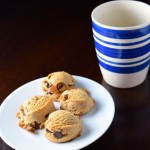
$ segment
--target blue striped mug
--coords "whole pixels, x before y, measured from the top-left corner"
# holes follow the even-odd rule
[[[98,6],[93,10],[91,15],[92,21],[92,28],[95,47],[97,57],[101,72],[104,79],[109,85],[120,88],[129,88],[134,87],[142,83],[146,78],[148,72],[150,61],[150,7],[148,4],[138,1],[124,0],[116,1],[110,1],[102,4]]]

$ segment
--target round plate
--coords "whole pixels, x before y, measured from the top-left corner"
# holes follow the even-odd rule
[[[15,149],[20,150],[34,150],[32,149],[41,150],[59,149],[64,150],[75,150],[80,149],[90,144],[102,136],[106,131],[109,127],[112,122],[114,115],[115,109],[113,100],[111,96],[107,90],[102,86],[98,83],[92,80],[85,78],[86,77],[73,76],[75,79],[76,87],[82,87],[86,88],[89,92],[91,96],[95,101],[95,105],[93,109],[88,113],[82,116],[81,117],[83,128],[81,136],[80,136],[73,140],[65,143],[55,143],[51,142],[44,137],[43,130],[38,130],[36,134],[33,134],[21,128],[17,125],[18,119],[16,118],[16,114],[24,100],[30,98],[35,95],[42,95],[41,83],[43,78],[38,79],[30,82],[20,87],[13,92],[5,99],[1,105],[0,110],[0,135],[3,140],[10,146]],[[55,102],[56,109],[59,109],[59,103]]]

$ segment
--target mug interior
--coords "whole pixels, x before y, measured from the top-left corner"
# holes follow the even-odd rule
[[[95,8],[92,13],[92,19],[98,24],[115,27],[129,27],[138,26],[146,23],[150,23],[150,7],[149,5],[142,2],[136,1],[128,1],[122,0],[124,1],[111,1],[98,6],[98,7]]]

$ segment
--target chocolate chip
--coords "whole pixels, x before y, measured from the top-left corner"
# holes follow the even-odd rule
[[[60,108],[61,109],[63,110],[63,107],[61,105]]]
[[[66,87],[66,85],[62,82],[61,82],[57,84],[57,88],[59,92],[61,92],[65,91]]]
[[[46,113],[45,118],[48,118],[49,114],[47,114]]]
[[[48,133],[51,133],[51,131],[49,131],[46,127],[45,131]]]
[[[68,94],[65,94],[64,96],[64,100],[67,100],[68,98]]]
[[[50,94],[50,95],[54,94],[49,91],[46,91],[46,95]]]
[[[68,84],[69,87],[72,87],[73,85]]]
[[[37,123],[36,120],[33,125],[31,125],[35,130],[40,129],[40,127],[41,123]]]
[[[45,80],[45,85],[48,89],[50,87],[48,82],[46,81]]]
[[[57,131],[53,133],[54,137],[58,139],[62,138],[63,136],[64,135],[60,132],[57,132]]]
[[[41,124],[42,123],[37,123],[35,120],[34,124],[35,122],[35,129],[39,129]]]

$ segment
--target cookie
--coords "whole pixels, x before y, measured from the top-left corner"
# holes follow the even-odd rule
[[[60,101],[60,108],[64,110],[67,110],[74,113],[76,115],[82,115],[90,111],[94,106],[94,100],[92,99],[87,91],[87,90],[80,88],[74,88],[76,89],[67,90],[62,93],[59,99]]]
[[[69,73],[62,71],[58,72],[55,72],[50,74],[43,80],[42,85],[42,89],[46,95],[51,95],[55,96],[55,101],[58,101],[58,99],[61,93],[65,91],[66,90],[74,88],[74,78]]]
[[[54,106],[53,99],[53,97],[47,96],[33,96],[33,97],[25,101],[24,102],[20,107],[20,109],[18,113],[17,112],[17,116],[19,119],[18,125],[23,128],[24,128],[29,131],[33,132],[37,129],[40,129],[44,127],[44,123],[48,117],[48,115],[52,112],[56,110]]]
[[[61,143],[62,142],[66,142],[76,138],[77,137],[81,134],[82,128],[82,124],[80,119],[79,116],[76,116],[72,113],[65,110],[57,110],[49,115],[48,119],[45,123],[45,129],[44,134],[47,139],[53,142]]]

